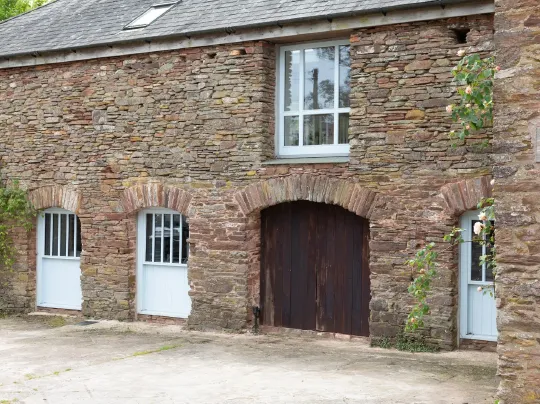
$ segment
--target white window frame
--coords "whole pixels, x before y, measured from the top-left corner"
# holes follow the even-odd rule
[[[350,40],[332,40],[334,41],[314,42],[305,43],[283,46],[279,47],[277,86],[277,114],[278,121],[276,127],[276,156],[283,158],[306,157],[348,156],[350,151],[350,144],[338,144],[339,134],[339,121],[337,118],[340,113],[349,113],[350,118],[351,107],[339,108],[339,46],[345,45],[350,46]],[[330,109],[310,110],[309,114],[304,112],[304,52],[301,53],[300,66],[300,70],[299,111],[285,111],[285,51],[302,50],[330,46],[335,46],[336,57],[335,58],[336,67],[334,70],[334,108]],[[303,145],[303,137],[304,115],[321,115],[323,114],[334,114],[334,144],[330,145]],[[286,116],[299,116],[299,146],[285,146],[284,126]]]
[[[183,251],[182,246],[182,240],[183,224],[182,220],[185,216],[178,212],[170,209],[162,208],[149,208],[139,211],[137,244],[138,256],[139,262],[143,265],[145,264],[158,266],[163,265],[169,266],[186,267],[188,266],[189,258],[189,243],[186,243],[187,253],[187,262],[182,264],[182,255]],[[148,214],[157,215],[155,214],[168,215],[180,215],[179,263],[172,263],[172,253],[171,256],[171,262],[162,262],[146,261],[146,215]],[[163,259],[164,245],[162,236],[161,251],[161,258]],[[155,222],[152,223],[153,229],[153,237],[155,234]],[[172,247],[172,236],[170,246]],[[154,259],[154,254],[152,254],[152,259]],[[144,234],[144,238],[140,236]],[[152,247],[154,251],[154,244]]]
[[[124,30],[137,29],[146,27],[153,23],[158,19],[168,12],[176,5],[176,2],[169,2],[165,3],[161,3],[155,4],[151,6],[125,26],[124,25]],[[140,23],[136,24],[137,21],[154,9],[166,9],[162,13],[158,15],[153,19],[146,23]]]

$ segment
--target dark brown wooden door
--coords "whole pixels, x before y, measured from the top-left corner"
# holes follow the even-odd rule
[[[368,336],[369,304],[370,297],[368,244],[369,234],[368,221],[338,206],[302,201],[277,205],[266,209],[262,212],[261,237],[261,321],[264,325]]]

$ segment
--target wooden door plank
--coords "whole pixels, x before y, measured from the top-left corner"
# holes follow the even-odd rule
[[[306,229],[307,244],[306,255],[306,279],[305,286],[306,290],[303,323],[303,328],[307,330],[316,330],[317,308],[316,300],[317,298],[317,286],[316,282],[317,278],[318,256],[318,247],[317,243],[318,239],[318,221],[321,210],[322,204],[311,203],[307,203],[304,208],[307,214]]]
[[[303,202],[298,202],[292,205],[291,216],[291,221],[292,225],[291,232],[292,247],[291,266],[291,315],[290,328],[302,329],[303,323],[303,310],[305,291],[305,258],[304,254],[306,247],[306,242],[304,226],[305,226],[305,215],[301,208]]]
[[[292,208],[291,204],[283,204],[284,206],[282,220],[281,233],[277,235],[281,240],[281,245],[277,249],[281,248],[282,254],[281,262],[282,268],[281,272],[282,290],[281,320],[283,327],[290,327],[291,321],[291,270],[292,250],[291,227]]]
[[[369,306],[371,298],[370,280],[369,257],[369,221],[364,219],[363,221],[362,256],[362,267],[361,271],[362,275],[362,333],[359,335],[365,336],[369,336],[369,321],[370,311]]]
[[[323,332],[328,330],[327,295],[328,265],[329,267],[327,246],[326,243],[329,236],[328,217],[329,212],[322,207],[319,210],[317,240],[317,257],[318,261],[316,271],[316,330],[323,331]]]
[[[362,317],[363,313],[362,300],[363,295],[362,286],[362,271],[363,241],[363,222],[356,221],[353,228],[353,239],[354,247],[353,254],[352,277],[353,296],[352,303],[352,311],[351,315],[352,319],[352,324],[351,335],[362,335]]]
[[[354,248],[354,228],[359,219],[359,217],[352,213],[344,210],[342,210],[344,219],[343,244],[344,248],[343,277],[343,314],[344,320],[342,333],[349,335],[352,333],[352,317],[353,281],[352,276],[353,270]]]

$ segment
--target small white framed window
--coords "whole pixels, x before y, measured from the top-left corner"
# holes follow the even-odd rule
[[[349,154],[348,132],[350,108],[350,44],[348,40],[343,40],[284,46],[280,48],[278,83],[278,102],[277,153],[279,157],[316,156],[345,156]]]
[[[142,14],[125,26],[124,29],[130,29],[141,28],[145,27],[149,25],[160,17],[172,8],[176,3],[165,3],[161,4],[154,5]]]
[[[145,211],[145,238],[144,263],[162,264],[183,265],[187,264],[189,252],[188,251],[189,246],[187,242],[189,235],[189,227],[185,216],[175,212],[161,211]]]

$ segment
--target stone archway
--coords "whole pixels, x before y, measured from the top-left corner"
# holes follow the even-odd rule
[[[248,305],[255,306],[260,306],[261,270],[260,266],[261,248],[261,211],[267,208],[287,202],[306,201],[339,206],[365,219],[370,219],[373,214],[378,194],[351,181],[326,177],[327,176],[303,174],[257,182],[237,192],[234,196],[247,220],[246,249],[248,253],[248,300]],[[248,308],[248,319],[252,321],[251,308]]]
[[[473,178],[445,185],[441,189],[441,193],[446,203],[446,209],[449,214],[454,217],[458,217],[465,212],[469,210],[476,210],[479,202],[484,198],[491,197],[492,193],[491,176],[482,176],[484,177]]]
[[[351,181],[320,176],[304,174],[258,182],[236,193],[235,198],[239,204],[242,212],[246,216],[252,213],[283,202],[292,202],[302,200],[337,205],[365,218],[370,218],[373,208],[377,193],[361,186]]]
[[[36,210],[40,210],[57,207],[79,214],[80,208],[81,208],[82,196],[80,192],[68,188],[64,186],[56,185],[49,186],[46,186],[35,189],[29,192],[29,199]]]
[[[172,186],[165,185],[158,183],[151,183],[149,184],[138,184],[124,190],[121,200],[121,206],[126,214],[132,214],[142,209],[157,207],[167,208],[181,213],[187,216],[192,196],[185,190]]]

